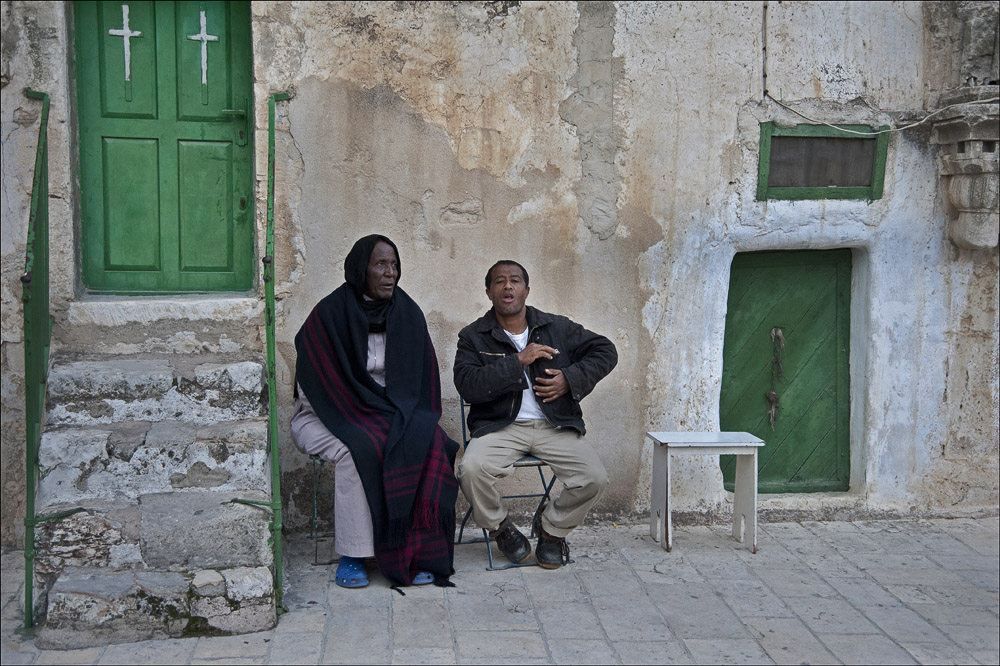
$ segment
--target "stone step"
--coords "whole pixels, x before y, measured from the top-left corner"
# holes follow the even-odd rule
[[[60,353],[91,356],[96,354],[104,356],[133,357],[155,354],[193,356],[212,356],[222,354],[241,356],[261,355],[264,305],[262,298],[205,294],[201,295],[174,295],[163,297],[90,296],[83,300],[71,301],[64,317],[57,317],[54,323],[53,339],[58,340]]]
[[[79,506],[86,510],[63,519],[44,522],[38,526],[36,537],[36,574],[47,588],[66,567],[100,567],[112,569],[155,569],[181,572],[204,568],[269,567],[273,566],[273,554],[269,542],[270,509],[231,502],[235,498],[269,502],[269,494],[257,491],[190,490],[140,495],[135,501],[115,501],[97,500],[76,505],[53,505],[43,509],[46,514]]]
[[[262,567],[205,568],[186,571],[140,570],[113,571],[106,568],[72,567],[63,570],[48,593],[46,620],[36,633],[36,646],[45,649],[72,649],[169,637],[239,634],[266,630],[276,625],[276,612],[271,569]]]
[[[54,364],[48,375],[47,423],[51,425],[67,424],[86,425],[144,421],[180,420],[204,423],[250,419],[266,414],[264,397],[265,373],[262,364],[251,361],[220,363],[200,363],[189,370],[177,362],[161,359],[114,359],[66,362]]]
[[[136,500],[143,494],[212,489],[222,491],[262,490],[269,493],[271,481],[266,418],[201,425],[185,421],[134,422],[109,424],[102,426],[52,426],[43,433],[39,453],[42,476],[39,482],[37,500],[39,507],[85,503],[96,499],[111,500]]]

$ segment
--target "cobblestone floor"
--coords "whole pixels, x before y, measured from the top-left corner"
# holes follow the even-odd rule
[[[116,664],[123,663],[228,664],[359,664],[426,663],[458,664],[669,663],[740,664],[776,663],[997,664],[1000,659],[1000,573],[1000,523],[994,517],[977,519],[782,523],[762,524],[757,555],[730,539],[727,526],[678,528],[673,552],[667,553],[649,538],[646,525],[605,525],[580,528],[570,538],[574,564],[552,572],[533,567],[487,572],[483,544],[456,546],[455,588],[409,588],[405,597],[392,592],[377,573],[368,589],[344,590],[333,583],[334,566],[312,566],[312,543],[298,538],[286,547],[286,603],[288,610],[273,630],[244,636],[166,640],[65,651],[40,650],[19,633],[23,553],[5,554],[2,565],[2,664]]]

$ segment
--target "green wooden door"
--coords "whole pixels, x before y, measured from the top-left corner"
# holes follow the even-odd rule
[[[252,144],[249,125],[251,106],[250,10],[247,2],[76,2],[75,7],[81,186],[81,248],[84,284],[89,290],[122,293],[168,293],[240,290],[251,289],[253,277]]]
[[[849,489],[849,355],[851,254],[847,249],[827,251],[769,252],[736,255],[732,267],[723,353],[724,360],[719,422],[723,431],[747,431],[767,442],[759,456],[759,491],[764,493],[841,491]],[[720,457],[726,488],[732,490],[736,464],[732,456]]]

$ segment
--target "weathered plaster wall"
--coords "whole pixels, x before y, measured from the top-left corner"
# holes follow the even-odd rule
[[[458,405],[451,374],[457,331],[489,307],[481,286],[486,268],[500,257],[516,258],[530,269],[533,290],[529,302],[570,316],[615,340],[622,358],[617,369],[584,404],[591,435],[612,474],[612,485],[597,512],[617,516],[644,511],[649,498],[649,429],[717,429],[729,267],[735,253],[754,250],[850,247],[853,251],[851,382],[852,483],[849,494],[768,497],[765,509],[831,516],[876,512],[963,512],[997,505],[998,376],[997,251],[958,250],[946,237],[947,205],[924,129],[892,134],[884,198],[878,201],[756,202],[759,122],[807,122],[763,96],[764,72],[771,94],[808,116],[828,121],[884,125],[934,107],[941,93],[991,74],[984,29],[961,31],[986,3],[963,3],[952,12],[935,3],[767,3],[759,3],[253,2],[253,39],[256,115],[258,250],[262,255],[267,173],[267,96],[285,90],[294,98],[277,106],[277,243],[279,338],[279,418],[289,526],[302,526],[308,507],[308,470],[288,437],[295,332],[315,302],[342,282],[342,259],[356,238],[376,230],[391,236],[401,246],[404,287],[426,312],[442,368],[446,429],[459,434]],[[51,93],[50,152],[55,350],[124,355],[255,354],[261,349],[259,289],[242,297],[133,299],[78,297],[75,246],[70,4],[3,2],[3,207],[2,211],[3,545],[12,545],[20,528],[23,379],[19,300],[27,199],[39,107],[20,93],[26,85]],[[682,508],[725,512],[727,499],[714,460],[683,464],[674,487]]]
[[[20,278],[24,270],[26,239],[31,189],[42,102],[24,97],[25,87],[48,93],[51,98],[48,130],[50,190],[49,207],[51,234],[51,295],[53,308],[64,307],[65,300],[73,291],[73,270],[72,195],[69,165],[71,133],[67,88],[68,77],[66,4],[58,2],[4,2],[0,3],[2,27],[0,50],[0,132],[2,136],[2,198],[0,208],[0,298],[2,338],[0,345],[0,367],[2,371],[0,446],[0,508],[3,518],[0,528],[0,543],[5,548],[16,545],[23,535],[24,499],[24,362]]]
[[[294,334],[315,302],[342,281],[342,259],[356,238],[379,229],[401,246],[404,274],[400,285],[416,298],[426,312],[441,363],[449,431],[459,435],[457,396],[450,379],[457,330],[489,308],[481,284],[487,268],[499,257],[518,257],[530,270],[533,304],[573,316],[614,339],[622,351],[621,365],[588,402],[588,422],[616,482],[603,503],[606,512],[627,513],[631,508],[639,455],[622,431],[623,419],[639,427],[642,405],[631,399],[648,338],[632,336],[641,303],[635,257],[658,231],[645,219],[633,229],[616,231],[611,66],[614,5],[598,3],[588,31],[604,36],[603,66],[593,66],[582,83],[573,40],[578,40],[576,7],[560,4],[513,7],[493,17],[483,5],[255,4],[255,35],[269,46],[257,63],[257,78],[269,90],[293,90],[278,176],[280,193],[289,168],[298,180],[291,196],[277,206],[289,223],[282,233],[298,236],[294,266],[283,266],[287,280],[279,345],[290,385]],[[287,451],[286,470],[301,466],[302,455]],[[599,212],[581,214],[578,195]],[[581,161],[579,135],[591,149]]]
[[[973,273],[988,287],[996,282],[995,258],[958,256],[946,237],[933,153],[920,133],[892,135],[885,198],[875,202],[755,202],[759,121],[807,122],[762,96],[765,40],[769,91],[805,114],[830,122],[889,124],[896,113],[921,109],[932,82],[925,75],[925,23],[922,3],[770,3],[765,33],[763,3],[615,3],[555,4],[465,3],[460,5],[256,3],[258,90],[291,90],[278,182],[292,187],[279,206],[296,248],[285,271],[281,350],[285,364],[294,363],[292,336],[314,302],[341,281],[341,260],[355,238],[376,229],[401,241],[406,269],[402,283],[427,311],[445,376],[446,422],[457,432],[450,368],[456,331],[486,308],[479,286],[484,269],[498,256],[514,256],[531,269],[534,304],[566,313],[617,340],[623,363],[584,405],[594,436],[613,475],[612,489],[600,508],[618,514],[644,510],[649,487],[647,429],[717,429],[723,335],[730,262],[737,251],[847,247],[854,248],[852,383],[852,491],[844,495],[778,497],[765,504],[775,510],[853,511],[931,509],[953,504],[927,474],[951,474],[969,462],[944,462],[941,452],[957,431],[980,444],[974,463],[996,476],[996,430],[957,416],[956,405],[943,397],[960,329],[981,331],[965,337],[972,350],[997,339],[988,307],[975,322],[957,326],[957,312],[987,306],[969,301],[964,285]],[[683,466],[676,490],[684,506],[723,511],[726,500],[716,465],[710,461]],[[987,367],[961,385],[996,417],[996,373]],[[996,504],[996,482],[985,475],[957,492],[966,507]],[[288,449],[285,467],[295,468],[302,457]]]

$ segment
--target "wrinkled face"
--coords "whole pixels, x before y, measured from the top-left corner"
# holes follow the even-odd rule
[[[525,283],[523,274],[519,266],[503,264],[492,269],[490,284],[486,291],[487,295],[493,304],[496,314],[502,316],[516,315],[523,311],[530,289]]]
[[[366,280],[365,295],[375,300],[385,300],[391,298],[394,289],[399,275],[399,265],[398,258],[392,247],[383,241],[379,241],[375,246],[371,254],[366,272]]]

